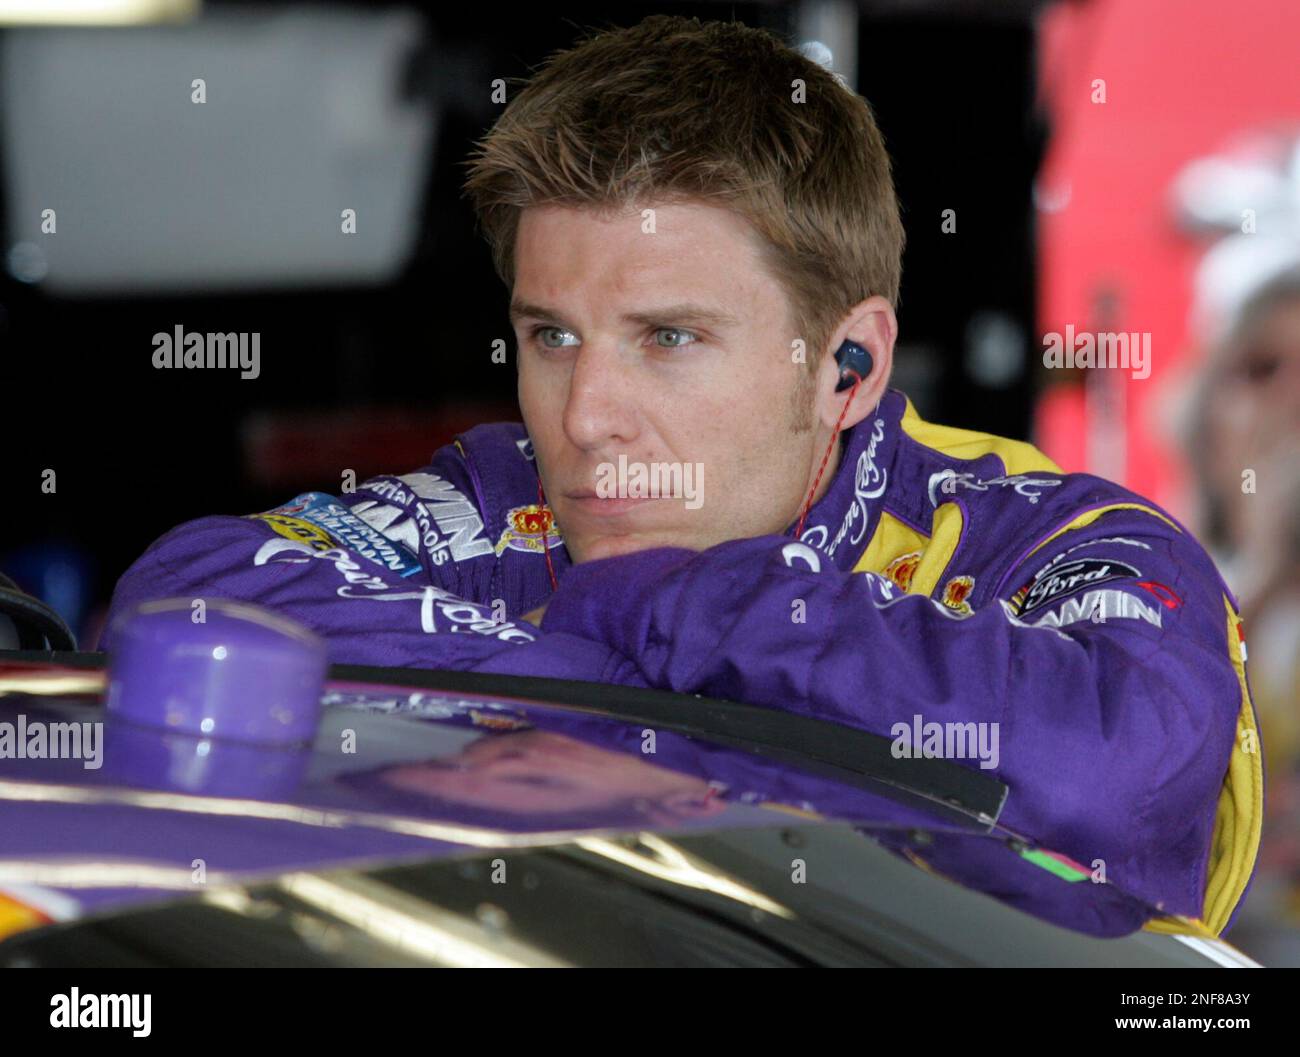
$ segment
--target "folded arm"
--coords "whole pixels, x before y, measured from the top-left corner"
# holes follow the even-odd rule
[[[668,547],[581,565],[569,572],[549,606],[541,627],[599,641],[635,661],[650,685],[782,708],[892,736],[920,723],[957,724],[997,742],[996,775],[1011,789],[1002,822],[1088,865],[1103,861],[1108,879],[1171,914],[1201,915],[1221,791],[1234,749],[1245,690],[1232,656],[1233,615],[1209,559],[1192,539],[1152,516],[1125,519],[1125,542],[1116,543],[1110,516],[1062,537],[1010,575],[1000,596],[967,616],[923,595],[905,594],[881,575],[841,572],[805,545],[774,536],[728,542],[701,553]],[[1031,600],[1020,589],[1058,552],[1067,576],[1041,586]]]
[[[632,664],[607,646],[567,633],[545,633],[521,621],[505,620],[500,605],[460,598],[423,569],[371,550],[369,557],[335,539],[290,539],[264,519],[213,515],[178,526],[156,541],[128,570],[117,584],[101,649],[111,649],[111,625],[118,615],[137,602],[160,597],[229,598],[267,606],[299,620],[327,640],[331,663],[468,670],[644,685]]]

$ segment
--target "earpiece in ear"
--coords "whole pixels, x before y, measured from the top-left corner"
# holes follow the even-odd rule
[[[835,392],[851,389],[869,376],[873,368],[873,361],[868,349],[855,342],[846,339],[837,350],[835,356],[839,369],[840,377]],[[852,396],[843,403],[833,433],[815,478],[806,499],[795,529],[795,539],[801,538],[805,521],[833,448],[841,433],[845,416],[852,402]]]
[[[836,388],[837,393],[850,388],[857,382],[867,377],[873,368],[873,361],[870,353],[864,346],[850,340],[845,340],[835,354],[840,373],[840,379]]]

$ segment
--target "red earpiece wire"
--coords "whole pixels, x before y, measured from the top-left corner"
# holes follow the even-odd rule
[[[558,584],[549,551],[549,540],[545,517],[546,504],[540,474],[538,480],[538,497],[540,512],[542,516],[543,538],[544,555],[553,591],[558,590]]]
[[[842,422],[855,395],[864,378],[855,371],[849,370],[856,380],[853,385],[838,418],[835,430],[821,462],[818,472],[806,499],[795,530],[794,536],[796,540],[800,539],[805,521],[834,446],[838,442],[842,427]]]

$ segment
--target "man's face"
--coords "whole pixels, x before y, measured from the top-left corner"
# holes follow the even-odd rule
[[[386,782],[400,789],[517,814],[540,814],[600,809],[633,797],[690,814],[712,814],[724,808],[725,802],[708,800],[708,782],[700,777],[679,773],[648,762],[636,754],[599,748],[568,736],[537,730],[480,737],[453,757],[400,765],[386,770]]]
[[[654,208],[652,234],[640,210],[605,219],[590,211],[552,205],[524,210],[517,232],[512,318],[519,349],[519,399],[547,496],[572,559],[581,562],[660,545],[704,549],[725,540],[780,532],[796,518],[809,485],[818,442],[827,442],[815,425],[808,364],[793,360],[794,331],[784,290],[761,263],[757,237],[741,217],[723,208],[686,202]],[[667,464],[657,481],[675,488],[670,498],[601,498],[621,483],[620,497],[655,479],[655,464]]]
[[[1280,546],[1271,533],[1281,530],[1286,540],[1293,540],[1296,513],[1300,508],[1300,299],[1289,299],[1272,307],[1249,327],[1225,352],[1206,421],[1212,441],[1207,446],[1208,471],[1226,508],[1233,548],[1246,551]],[[1242,492],[1242,471],[1248,467],[1256,470],[1260,484],[1258,494]]]

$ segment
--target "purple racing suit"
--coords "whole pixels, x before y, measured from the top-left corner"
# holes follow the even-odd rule
[[[703,694],[784,709],[893,737],[901,751],[947,755],[991,773],[1010,788],[1001,823],[1064,853],[1171,916],[1148,928],[1219,934],[1232,919],[1253,873],[1262,816],[1262,760],[1236,603],[1200,544],[1167,513],[1122,487],[1089,475],[1066,473],[1028,444],[925,422],[902,393],[890,390],[875,412],[844,435],[840,468],[801,533],[731,540],[702,552],[666,547],[573,565],[549,510],[540,507],[531,445],[521,424],[478,425],[415,473],[373,478],[340,497],[311,491],[265,514],[203,517],[167,532],[136,561],[117,584],[108,626],[125,607],[157,597],[230,598],[264,604],[299,619],[327,639],[334,663],[455,669],[588,680]],[[540,631],[519,618],[548,602]],[[553,592],[543,549],[547,547],[558,584]]]

